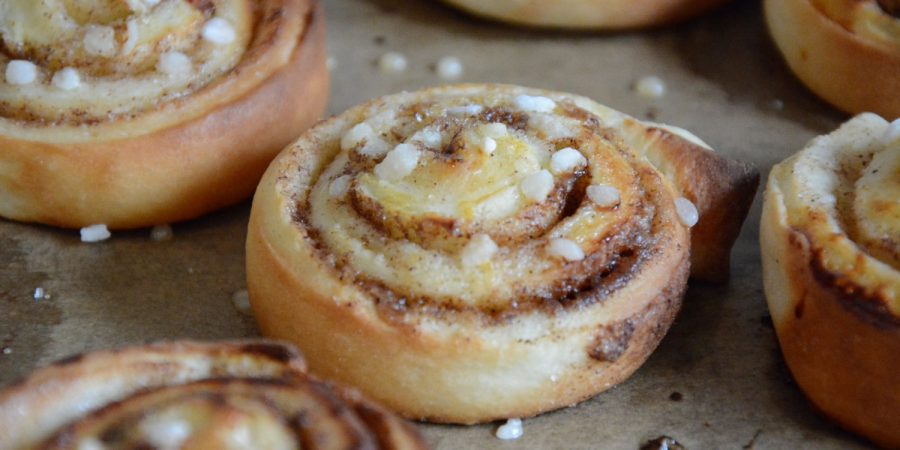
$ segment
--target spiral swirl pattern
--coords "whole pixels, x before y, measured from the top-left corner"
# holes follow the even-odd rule
[[[324,110],[328,92],[328,72],[325,66],[324,33],[320,8],[316,0],[38,0],[0,1],[0,192],[0,217],[75,228],[104,223],[111,229],[143,227],[189,219],[240,200],[251,194],[263,171],[276,153],[315,121]]]
[[[727,273],[727,249],[743,218],[738,214],[718,214],[709,206],[734,200],[738,213],[752,197],[754,176],[710,152],[701,141],[683,130],[640,122],[579,96],[504,85],[458,85],[388,96],[354,108],[316,126],[272,163],[255,196],[248,233],[247,268],[252,307],[264,333],[297,343],[309,357],[313,371],[357,387],[408,417],[466,423],[530,415],[581,401],[625,379],[643,362],[665,333],[679,307],[688,274],[692,227],[714,252],[700,252],[699,274],[714,261]],[[735,185],[750,184],[737,196]]]
[[[32,448],[37,449],[175,448],[272,449],[424,449],[421,439],[409,425],[350,391],[322,383],[307,376],[303,360],[291,347],[269,342],[240,342],[216,344],[179,342],[90,354],[70,359],[41,370],[0,393],[0,445],[6,449]]]
[[[599,274],[630,274],[661,245],[672,245],[673,235],[662,230],[676,221],[673,200],[679,196],[667,188],[652,167],[624,149],[621,140],[587,111],[572,103],[524,94],[468,95],[454,93],[420,102],[401,100],[371,107],[364,113],[367,119],[355,125],[342,136],[341,149],[311,187],[308,203],[297,210],[326,249],[335,256],[338,269],[352,274],[390,308],[474,309],[494,313],[563,304],[608,283]],[[602,205],[587,195],[589,188],[608,187],[619,200]],[[561,255],[556,247],[570,246],[574,255]]]
[[[5,49],[0,54],[0,66],[8,67],[10,61],[30,61],[38,66],[36,80],[22,85],[0,83],[0,116],[10,119],[49,123],[82,124],[108,120],[120,116],[135,115],[201,88],[234,67],[241,59],[252,42],[255,14],[272,15],[275,2],[262,3],[264,11],[255,11],[249,2],[235,0],[203,1],[168,0],[153,2],[142,0],[95,0],[84,2],[57,0],[12,0],[0,4],[0,32]],[[78,83],[69,85],[53,82],[66,70],[75,71]]]

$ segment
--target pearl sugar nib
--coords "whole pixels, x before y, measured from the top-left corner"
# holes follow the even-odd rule
[[[52,78],[51,82],[55,88],[67,91],[77,89],[81,84],[81,79],[77,70],[68,66],[56,72]]]
[[[252,311],[250,303],[249,294],[245,288],[241,290],[237,291],[232,295],[232,302],[235,308],[241,313],[247,315],[251,315]]]
[[[459,58],[452,56],[447,56],[440,59],[437,63],[435,69],[439,77],[446,80],[455,80],[461,77],[463,70],[463,66]]]
[[[512,440],[520,438],[524,432],[521,419],[515,418],[511,418],[498,428],[495,434],[497,438],[504,440]]]
[[[688,227],[693,227],[699,221],[699,213],[693,202],[683,197],[678,197],[675,201],[676,212],[681,223]]]
[[[663,97],[666,92],[666,86],[663,80],[656,76],[644,76],[635,83],[634,90],[642,97],[649,99],[658,99]]]
[[[402,53],[396,52],[389,52],[384,54],[379,58],[378,65],[379,69],[384,73],[389,74],[398,74],[404,72],[408,65],[406,57]]]
[[[551,239],[548,247],[548,251],[551,256],[561,258],[567,261],[579,261],[585,258],[584,252],[576,242],[569,239],[561,238]]]
[[[82,242],[90,243],[102,241],[108,239],[112,235],[105,224],[95,224],[80,229],[80,236]]]
[[[398,181],[411,173],[415,168],[421,155],[421,151],[412,144],[399,144],[391,151],[390,151],[382,162],[375,166],[374,173],[380,178],[387,181]]]
[[[535,202],[539,203],[544,201],[553,189],[554,181],[550,172],[545,169],[534,173],[525,177],[520,184],[520,189],[525,197]]]
[[[568,173],[579,167],[586,165],[588,160],[577,150],[571,147],[567,147],[553,153],[551,157],[551,169],[554,173],[559,174]]]
[[[216,45],[225,45],[234,41],[236,37],[235,31],[231,24],[223,18],[215,17],[206,22],[203,27],[201,33],[204,40]]]
[[[618,189],[612,186],[600,184],[598,185],[592,185],[587,188],[586,191],[588,198],[597,205],[601,207],[612,207],[618,205],[620,201],[620,193]]]
[[[8,62],[5,73],[5,78],[7,83],[13,85],[25,85],[33,83],[37,77],[37,66],[31,62],[26,60],[12,60]]]
[[[499,248],[494,241],[487,234],[480,234],[472,237],[472,239],[466,244],[461,253],[461,262],[466,266],[477,266],[487,262],[495,255]]]

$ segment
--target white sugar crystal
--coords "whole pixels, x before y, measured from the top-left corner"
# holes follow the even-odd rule
[[[689,200],[683,197],[679,197],[675,201],[676,212],[681,223],[686,226],[691,227],[697,223],[699,219],[699,214],[695,205]]]
[[[470,241],[466,244],[461,253],[461,261],[464,266],[476,266],[489,261],[498,250],[496,243],[486,234],[479,234],[472,237]]]
[[[481,126],[481,132],[486,136],[491,137],[496,139],[501,138],[507,135],[508,131],[506,125],[503,123],[491,123]]]
[[[353,127],[342,136],[340,144],[342,150],[349,150],[357,146],[361,142],[372,138],[375,134],[371,126],[365,122],[361,122]]]
[[[406,176],[414,170],[422,153],[413,144],[398,144],[394,149],[390,151],[382,162],[375,166],[374,173],[380,178],[387,181],[396,181],[401,179]]]
[[[584,259],[585,255],[583,251],[575,241],[563,238],[556,238],[551,240],[548,247],[548,251],[550,255],[564,259],[567,261],[578,261]]]
[[[36,65],[29,61],[25,60],[11,60],[7,65],[5,73],[5,78],[7,83],[13,85],[25,85],[33,83],[37,77],[38,70]]]
[[[514,98],[514,105],[518,108],[526,111],[539,112],[549,112],[553,111],[556,105],[552,99],[541,96],[520,95]]]
[[[154,447],[164,449],[176,449],[181,447],[181,444],[189,438],[192,432],[192,426],[188,421],[173,414],[162,414],[151,416],[141,421],[139,428],[145,440]]]
[[[208,42],[217,45],[225,45],[234,41],[236,37],[236,32],[232,25],[225,19],[218,17],[214,17],[205,23],[201,31],[202,38]]]
[[[162,225],[157,225],[152,228],[150,234],[151,240],[158,242],[168,241],[172,240],[174,235],[173,230],[171,226],[167,224],[160,224]]]
[[[104,26],[89,25],[85,34],[83,41],[84,49],[88,54],[96,56],[111,57],[115,55],[117,51],[117,43],[115,37],[115,32],[112,27]]]
[[[555,140],[569,138],[573,137],[577,135],[576,127],[568,124],[559,117],[543,114],[532,115],[529,119],[529,125],[543,132],[547,140]]]
[[[896,119],[889,125],[884,134],[882,138],[882,142],[886,145],[891,143],[897,140],[900,136],[900,119]]]
[[[379,59],[378,64],[379,68],[383,73],[394,74],[400,73],[406,70],[407,66],[407,60],[405,56],[398,52],[389,52],[382,55]]]
[[[525,197],[536,202],[543,202],[552,190],[554,183],[553,177],[550,172],[544,169],[529,175],[524,178],[520,184],[520,188]]]
[[[347,192],[349,188],[352,179],[350,175],[343,175],[334,179],[329,185],[329,196],[332,198],[340,198],[344,196]]]
[[[189,57],[183,53],[179,52],[167,52],[160,55],[157,67],[159,71],[168,75],[173,76],[182,75],[190,73],[192,69],[192,63]]]
[[[656,76],[644,76],[635,83],[635,91],[642,97],[650,99],[658,99],[664,96],[666,92],[666,86],[662,79]]]
[[[48,297],[49,297],[46,293],[43,287],[39,287],[34,290],[33,298],[36,300],[42,300]]]
[[[515,418],[507,419],[507,422],[499,427],[496,432],[496,437],[503,440],[512,440],[520,438],[524,432],[521,419]]]
[[[482,105],[474,104],[467,105],[448,108],[446,111],[448,115],[464,115],[469,116],[476,115],[482,112],[484,108]]]
[[[367,140],[363,146],[357,150],[359,154],[369,157],[377,157],[386,154],[390,149],[389,144],[379,137],[374,135],[371,139]]]
[[[420,130],[413,135],[409,140],[421,142],[428,148],[437,148],[442,144],[443,140],[441,133],[436,128],[428,127]]]
[[[577,150],[571,147],[567,147],[552,153],[550,166],[552,171],[557,174],[568,173],[572,171],[576,168],[587,164],[587,161],[583,155]]]
[[[611,207],[620,203],[620,193],[618,189],[612,186],[603,184],[589,186],[586,190],[588,198],[594,203],[602,207]]]
[[[463,67],[459,58],[452,56],[446,56],[439,60],[436,66],[436,70],[439,77],[446,80],[454,80],[459,78],[463,72]]]
[[[375,132],[371,125],[365,122],[356,125],[347,132],[341,139],[341,146],[342,150],[348,150],[356,148],[358,153],[365,156],[373,157],[380,156],[388,152],[390,149],[389,145],[379,136]],[[357,148],[361,142],[365,142],[362,147]]]
[[[62,69],[54,74],[51,83],[57,88],[63,90],[73,90],[78,88],[81,84],[80,76],[77,70],[70,67]]]
[[[252,313],[248,291],[244,289],[235,292],[232,296],[232,302],[235,308],[240,312],[248,315]]]
[[[90,243],[102,241],[107,239],[112,235],[105,224],[96,224],[85,227],[80,230],[81,241]]]
[[[490,137],[484,137],[481,147],[482,151],[486,154],[491,155],[497,149],[497,144],[496,140]]]
[[[2,353],[6,355],[11,354],[12,352],[12,348],[8,347],[4,347],[2,350]]]

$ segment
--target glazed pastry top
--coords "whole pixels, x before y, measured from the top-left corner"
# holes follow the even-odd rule
[[[662,227],[687,228],[675,211],[697,212],[645,159],[629,149],[613,128],[600,117],[577,105],[574,98],[553,98],[509,90],[473,90],[440,94],[423,101],[413,98],[372,103],[332,141],[321,143],[337,153],[311,188],[307,203],[297,210],[340,271],[399,303],[400,308],[415,308],[419,304],[454,309],[474,308],[485,312],[532,307],[574,298],[611,280],[625,281],[659,243]],[[665,245],[688,245],[672,241]],[[697,220],[688,216],[689,226]]]
[[[874,114],[863,114],[847,123],[834,133],[814,139],[803,151],[779,165],[773,173],[783,194],[784,207],[790,226],[807,236],[814,253],[818,272],[851,295],[861,296],[873,309],[887,311],[895,317],[900,317],[900,207],[897,200],[900,196],[900,122],[889,123]]]

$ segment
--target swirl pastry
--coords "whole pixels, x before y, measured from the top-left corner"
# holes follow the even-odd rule
[[[384,97],[349,110],[314,127],[280,155],[268,169],[254,199],[247,244],[248,285],[253,311],[264,333],[293,341],[307,354],[313,372],[353,385],[408,417],[441,422],[468,423],[535,414],[581,401],[625,379],[644,361],[664,335],[679,308],[689,270],[690,224],[712,220],[707,244],[728,248],[755,189],[753,170],[715,155],[687,131],[644,124],[580,96],[502,85],[457,85]],[[734,203],[732,215],[707,213],[707,204]],[[679,186],[669,180],[689,180],[695,184]],[[648,161],[658,157],[662,173]]]
[[[845,427],[890,448],[900,448],[900,294],[900,120],[891,125],[876,115],[864,114],[854,118],[832,134],[814,139],[805,149],[773,168],[766,189],[760,233],[765,290],[783,355],[798,384],[818,410]]]
[[[224,449],[423,449],[423,441],[411,426],[384,409],[362,398],[355,392],[326,384],[309,377],[303,360],[292,347],[264,340],[210,344],[191,342],[177,342],[99,352],[67,359],[38,371],[0,392],[0,447],[7,450],[28,449],[197,448]]]
[[[444,0],[445,2],[478,16],[526,26],[581,29],[625,29],[656,26],[680,21],[707,11],[729,0],[561,0],[553,1],[531,0],[497,0],[491,1],[469,0]]]
[[[850,113],[874,112],[884,117],[893,118],[900,116],[900,23],[900,0],[765,0],[765,13],[771,35],[792,71],[816,94],[838,108]]]
[[[112,228],[132,228],[188,219],[248,197],[273,156],[319,117],[325,106],[329,79],[325,66],[323,20],[316,0],[83,0],[3,0],[0,6],[0,217],[74,228],[102,222]]]

